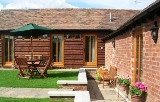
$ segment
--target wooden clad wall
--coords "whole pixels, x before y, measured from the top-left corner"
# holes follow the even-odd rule
[[[97,34],[98,47],[97,45],[98,48],[96,49],[98,50],[97,53],[97,65],[98,67],[106,65],[105,64],[105,44],[101,39],[106,35],[102,34]]]
[[[0,66],[2,66],[2,40],[0,38]]]
[[[81,34],[81,39],[66,39],[66,34],[75,34],[78,32],[68,32],[70,33],[63,32],[64,36],[64,67],[69,68],[76,68],[83,67],[84,57],[84,47],[83,42],[84,44],[84,38],[83,34],[87,35],[88,34],[96,34],[97,36],[97,51],[98,49],[97,54],[97,67],[104,66],[105,64],[105,43],[101,40],[105,35],[106,34],[110,32],[102,31],[89,31],[85,32],[85,31],[80,32],[79,30],[78,34]]]
[[[70,67],[74,68],[72,67],[76,68],[84,66],[83,65],[83,38],[79,39],[66,39],[65,37],[64,46],[64,66],[66,67]]]
[[[39,55],[50,56],[50,39],[46,38],[47,39],[33,39],[32,42],[32,47],[31,44],[31,40],[29,39],[23,39],[25,40],[21,39],[15,39],[14,48],[15,56],[22,56],[31,54],[31,53],[33,49],[33,55]]]

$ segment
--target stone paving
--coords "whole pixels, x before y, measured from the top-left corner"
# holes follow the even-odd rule
[[[88,80],[89,85],[88,83],[88,89],[90,92],[91,101],[94,102],[126,102],[126,101],[122,96],[118,95],[117,91],[113,88],[112,88],[109,86],[105,85],[103,89],[103,85],[101,84],[96,84],[98,83],[94,80]]]
[[[49,98],[48,93],[48,91],[58,91],[62,90],[67,91],[73,91],[70,89],[60,89],[46,88],[10,88],[0,87],[0,97],[8,97],[23,98]]]
[[[119,94],[119,99],[118,97],[118,93],[116,92],[114,88],[110,88],[109,86],[105,86],[105,88],[103,88],[102,84],[96,84],[98,83],[94,80],[88,80],[88,89],[90,93],[90,97],[92,102],[126,102],[124,98],[122,98]],[[57,90],[58,92],[58,90],[71,91],[71,89],[61,89],[45,88],[10,88],[0,87],[0,97],[7,97],[24,98],[49,98],[48,93],[48,91],[52,91],[53,89],[53,91]]]

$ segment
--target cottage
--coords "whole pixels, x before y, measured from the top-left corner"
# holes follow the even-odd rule
[[[52,59],[54,59],[53,64],[56,67],[74,68],[85,67],[96,67],[101,66],[105,64],[105,59],[104,55],[105,55],[104,43],[101,39],[106,35],[110,33],[134,15],[140,11],[132,10],[124,10],[102,9],[33,9],[26,9],[24,10],[4,10],[0,11],[0,36],[1,34],[0,41],[0,62],[1,66],[6,67],[10,67],[14,60],[15,56],[25,55],[29,55],[33,49],[33,55],[48,55]],[[54,29],[54,30],[51,34],[47,34],[42,36],[33,36],[32,47],[30,43],[30,36],[10,36],[10,31],[17,28],[29,23],[34,23],[38,25]]]
[[[158,0],[152,4],[150,5],[138,14],[133,17],[123,24],[115,31],[113,33],[109,34],[102,39],[105,41],[105,64],[106,66],[111,65],[115,65],[117,68],[118,75],[120,75],[129,74],[131,77],[132,85],[136,83],[135,82],[139,81],[143,82],[148,85],[146,102],[160,102],[160,89],[159,91],[160,85],[160,75],[159,77],[160,71],[159,69],[160,65],[160,36],[158,36],[160,33],[160,29],[159,31],[160,25],[160,1]]]

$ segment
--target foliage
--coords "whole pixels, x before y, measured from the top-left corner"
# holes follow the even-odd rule
[[[130,82],[129,78],[130,80],[129,75],[125,75],[122,77],[118,77],[118,84],[126,86],[130,84]]]
[[[102,67],[101,67],[97,69],[96,72],[96,80],[101,80],[100,73],[102,70],[106,70]]]
[[[142,82],[136,82],[134,86],[130,86],[130,94],[133,95],[142,96],[142,95],[146,90],[147,89],[146,85],[141,83]]]
[[[58,88],[57,81],[58,80],[77,80],[78,78],[78,71],[58,71],[52,70],[54,71],[50,70],[48,71],[48,75],[47,78],[41,78],[38,76],[37,76],[32,79],[32,78],[28,80],[29,79],[23,79],[25,78],[21,79],[23,78],[18,79],[18,70],[0,70],[0,76],[1,74],[0,81],[0,87],[11,87],[15,88],[13,87],[20,88]]]

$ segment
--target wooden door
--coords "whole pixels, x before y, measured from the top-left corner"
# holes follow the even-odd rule
[[[97,36],[95,35],[84,35],[84,66],[97,66]]]

